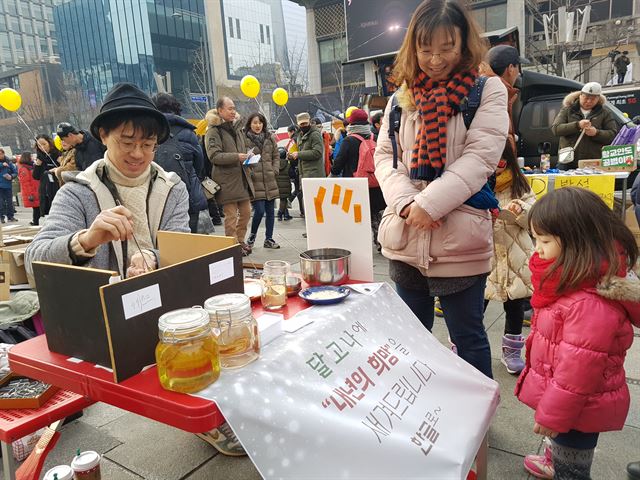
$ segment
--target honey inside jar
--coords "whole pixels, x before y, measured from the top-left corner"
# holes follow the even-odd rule
[[[160,341],[155,350],[158,375],[161,384],[165,389],[183,393],[190,393],[199,391],[216,381],[220,374],[219,351],[217,341],[211,330],[207,313],[202,308],[184,309],[169,312],[160,317],[159,324],[159,333]]]

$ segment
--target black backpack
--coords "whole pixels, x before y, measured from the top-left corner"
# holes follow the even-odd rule
[[[163,143],[159,145],[156,152],[154,161],[167,171],[176,173],[185,184],[189,195],[189,213],[196,213],[207,208],[207,200],[201,182],[196,173],[193,163],[193,152],[189,151],[182,147],[176,135],[177,133],[176,129],[172,126],[170,137]]]

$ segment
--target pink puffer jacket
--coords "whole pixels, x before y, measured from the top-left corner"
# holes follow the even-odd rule
[[[634,274],[624,279],[617,277],[608,284],[570,294],[544,307],[535,310],[531,331],[526,343],[526,365],[516,385],[515,392],[520,401],[535,409],[535,422],[558,432],[566,432],[573,429],[585,432],[602,432],[622,429],[628,412],[630,399],[623,366],[626,353],[633,341],[633,324],[640,327],[640,282]]]
[[[433,277],[459,277],[486,273],[491,270],[490,261],[493,254],[491,217],[487,210],[479,210],[463,204],[467,199],[480,190],[495,169],[504,149],[509,126],[506,89],[498,77],[487,78],[480,103],[468,132],[461,114],[454,115],[447,123],[447,162],[443,175],[431,182],[410,180],[409,176],[410,162],[417,133],[421,125],[420,113],[416,111],[410,92],[402,87],[397,94],[402,111],[400,131],[397,135],[399,161],[397,170],[393,170],[393,149],[388,134],[389,112],[392,105],[389,101],[384,115],[375,153],[375,174],[380,183],[387,205],[379,229],[378,239],[385,257],[404,262],[419,269],[423,275]],[[439,229],[424,231],[408,226],[398,214],[413,200],[434,219],[444,222]]]

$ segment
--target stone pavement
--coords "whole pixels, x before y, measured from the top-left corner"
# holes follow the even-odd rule
[[[97,451],[103,455],[102,479],[118,480],[142,479],[155,480],[203,480],[207,479],[252,480],[262,478],[247,457],[238,458],[224,457],[196,436],[105,404],[96,404],[85,411],[83,417],[63,427],[61,438],[47,460],[44,471],[55,465],[70,462],[77,448]],[[504,313],[499,304],[491,303],[486,313],[485,324],[491,343],[494,374],[501,387],[502,399],[489,432],[489,480],[513,480],[530,478],[521,466],[525,454],[541,451],[542,438],[532,433],[534,412],[517,401],[513,395],[516,377],[508,374],[500,362],[500,346],[504,323]],[[626,480],[625,467],[629,461],[640,460],[640,338],[636,340],[627,356],[626,365],[629,389],[631,393],[631,408],[623,431],[602,434],[596,453],[592,473],[594,479]],[[297,217],[287,222],[276,222],[275,239],[283,247],[277,251],[261,248],[264,237],[264,222],[259,232],[254,253],[247,258],[259,264],[271,258],[297,262],[298,250],[306,250],[306,241],[302,236],[305,221]],[[389,281],[386,258],[374,252],[374,269],[377,281]],[[436,318],[433,334],[443,343],[447,344],[447,333],[443,320]],[[18,217],[23,225],[31,221],[31,210],[19,209]],[[323,479],[322,473],[318,472],[316,479]],[[223,227],[216,227],[221,233]]]

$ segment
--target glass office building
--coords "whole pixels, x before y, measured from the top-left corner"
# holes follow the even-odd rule
[[[187,115],[192,108],[191,97],[199,97],[208,92],[210,84],[202,73],[204,63],[209,61],[206,52],[206,28],[204,20],[204,0],[164,0],[131,2],[118,0],[58,0],[54,10],[54,17],[61,60],[65,71],[74,75],[91,106],[99,105],[110,88],[116,83],[125,81],[134,83],[149,94],[155,94],[158,90],[155,74],[162,75],[166,86],[183,104]]]

